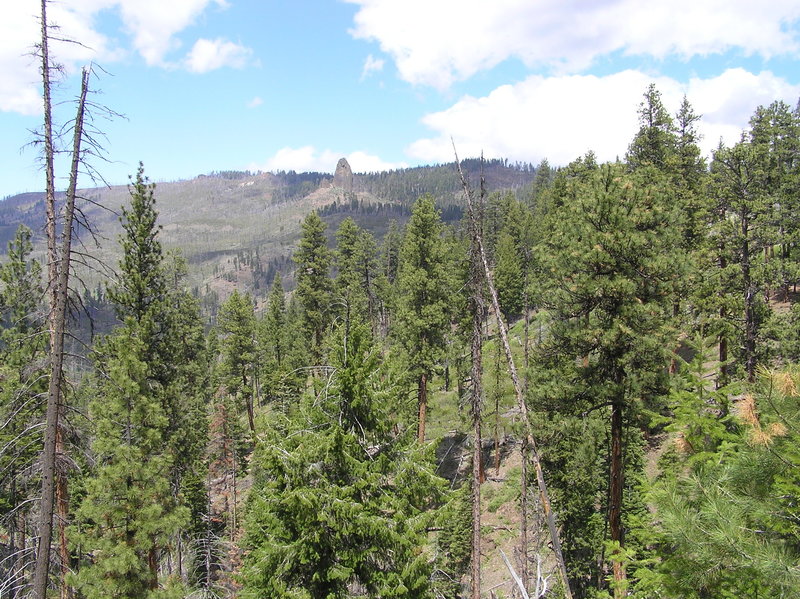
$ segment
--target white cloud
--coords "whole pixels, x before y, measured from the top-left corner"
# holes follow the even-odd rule
[[[553,164],[565,164],[591,150],[603,161],[624,157],[627,147],[638,128],[637,111],[646,87],[653,81],[661,93],[664,104],[671,113],[676,112],[685,93],[697,113],[703,115],[699,128],[703,139],[700,145],[706,154],[716,147],[721,137],[728,144],[736,142],[755,108],[781,98],[793,105],[800,94],[800,85],[793,85],[769,72],[754,75],[741,69],[731,69],[717,77],[706,79],[695,78],[684,84],[667,77],[653,78],[642,72],[630,70],[603,77],[580,75],[550,77],[532,76],[519,84],[501,86],[485,97],[477,98],[466,96],[446,110],[426,115],[422,122],[436,133],[433,137],[417,140],[407,148],[408,155],[424,162],[444,162],[453,160],[452,136],[461,156],[478,156],[482,150],[487,157],[502,157],[536,163],[545,157]]]
[[[372,54],[369,54],[366,59],[363,67],[361,76],[361,80],[363,80],[368,76],[374,72],[379,72],[383,69],[385,62],[383,59],[373,57]]]
[[[247,103],[247,108],[255,108],[262,105],[264,100],[260,97],[257,96],[253,98]]]
[[[174,36],[189,26],[213,3],[222,9],[228,5],[224,0],[171,0],[167,2],[160,0],[116,0],[125,26],[132,37],[134,47],[150,66],[170,66],[166,61],[166,55],[179,47],[180,43]]]
[[[376,41],[384,52],[393,58],[403,79],[411,83],[427,85],[442,89],[511,58],[521,59],[528,67],[549,67],[560,73],[582,71],[602,56],[617,52],[629,55],[648,55],[656,58],[704,56],[737,48],[746,53],[769,57],[786,53],[797,55],[800,45],[796,31],[790,28],[800,17],[800,4],[795,0],[773,0],[767,3],[748,0],[674,0],[670,2],[643,2],[639,0],[601,0],[589,2],[578,0],[495,0],[490,3],[483,0],[404,0],[347,0],[359,6],[351,36]]]
[[[191,25],[211,6],[226,8],[227,2],[223,0],[106,0],[61,0],[49,4],[48,22],[59,27],[58,37],[76,40],[81,44],[53,43],[51,49],[54,59],[63,65],[68,75],[78,70],[79,66],[95,59],[107,64],[129,53],[120,43],[130,43],[134,51],[141,55],[148,65],[174,68],[179,65],[169,61],[168,54],[181,46],[177,35]],[[5,3],[0,24],[0,110],[32,115],[40,112],[38,63],[29,54],[39,38],[39,3],[30,0]],[[222,40],[199,40],[182,65],[201,73],[225,65],[238,66],[250,56],[250,49]],[[98,29],[96,21],[100,11],[118,11],[126,35],[116,40]]]
[[[187,69],[192,72],[201,74],[224,67],[240,69],[245,67],[252,51],[244,46],[219,38],[214,40],[202,39],[197,40],[186,58],[185,63]]]
[[[297,148],[285,147],[279,150],[262,165],[251,164],[248,169],[274,172],[280,170],[302,172],[320,172],[333,173],[339,159],[343,156],[347,158],[353,172],[359,173],[384,171],[406,167],[406,163],[392,163],[384,161],[378,157],[361,151],[355,151],[345,155],[345,154],[327,149],[320,151],[313,146],[309,145]]]

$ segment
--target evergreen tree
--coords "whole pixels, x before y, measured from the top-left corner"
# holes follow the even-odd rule
[[[626,160],[634,168],[649,166],[654,167],[659,170],[665,169],[675,152],[677,143],[674,122],[662,102],[660,93],[654,84],[650,84],[644,94],[644,98],[639,108],[639,119],[640,127],[629,147]]]
[[[137,323],[144,323],[145,319],[150,319],[147,325],[152,328],[145,340],[148,346],[148,351],[152,351],[158,340],[161,322],[153,321],[158,314],[166,297],[167,285],[163,267],[163,253],[158,236],[160,228],[157,224],[158,213],[155,208],[155,184],[151,184],[144,174],[144,166],[140,163],[136,176],[129,188],[131,198],[129,207],[123,207],[120,219],[124,232],[121,238],[122,253],[116,285],[109,288],[109,297],[114,305],[118,318],[122,321],[131,316]]]
[[[506,321],[521,314],[523,308],[524,280],[523,269],[517,251],[517,244],[509,232],[503,230],[499,237],[496,252],[495,278],[501,307]]]
[[[105,591],[91,578],[114,568],[117,559],[127,562],[120,569],[120,587],[144,585],[151,590],[157,588],[160,562],[174,548],[178,561],[182,558],[177,544],[187,512],[181,493],[185,479],[198,479],[201,470],[200,461],[206,442],[205,392],[204,337],[197,302],[179,287],[187,268],[181,257],[171,254],[167,262],[160,247],[153,185],[147,182],[141,164],[131,188],[130,207],[123,210],[121,243],[124,253],[120,263],[117,283],[108,292],[123,325],[98,349],[99,382],[88,406],[99,422],[91,448],[98,466],[87,478],[87,494],[77,513],[80,544],[97,552],[90,557],[89,573],[75,580],[87,595],[102,596]],[[121,539],[128,544],[127,553],[118,553],[111,547]],[[147,478],[153,479],[149,494],[140,490]],[[148,466],[132,468],[130,460],[144,460]],[[138,497],[110,496],[123,490]],[[118,528],[128,526],[128,537],[121,537]],[[133,512],[141,512],[142,521],[135,520]],[[124,423],[123,429],[114,429],[115,424]],[[106,402],[104,393],[115,398]]]
[[[164,448],[168,418],[158,397],[151,392],[145,347],[134,326],[124,326],[105,341],[99,352],[98,368],[103,374],[98,380],[95,394],[90,403],[90,415],[96,429],[92,449],[97,466],[86,482],[86,494],[76,513],[77,524],[71,535],[73,547],[89,558],[73,580],[82,595],[90,599],[121,597],[138,598],[169,595],[157,576],[160,555],[188,520],[188,510],[177,503],[170,486],[170,457]]]
[[[560,206],[551,215],[544,254],[549,257],[548,275],[550,280],[546,304],[551,314],[550,337],[543,348],[543,358],[558,356],[562,376],[576,384],[566,395],[574,398],[574,408],[585,409],[605,404],[610,407],[610,433],[608,521],[610,539],[620,551],[625,543],[623,492],[627,485],[624,470],[626,427],[631,425],[644,408],[659,409],[652,401],[663,391],[660,380],[666,361],[666,349],[672,336],[668,324],[666,305],[674,278],[679,275],[681,261],[676,253],[677,233],[671,226],[673,219],[663,188],[635,174],[628,175],[622,165],[609,164],[598,167],[582,167],[563,182]],[[621,557],[616,553],[612,558],[617,597],[623,592],[625,575]],[[627,446],[634,451],[635,442]]]
[[[37,491],[32,475],[33,466],[43,448],[38,426],[44,415],[38,396],[46,391],[44,363],[45,339],[41,329],[43,317],[40,304],[43,293],[41,285],[41,266],[32,258],[31,230],[21,225],[8,245],[8,261],[0,267],[0,525],[6,533],[0,567],[0,594],[6,593],[11,599],[23,586],[25,569],[31,537],[26,524],[30,510],[27,505]]]
[[[398,390],[386,382],[380,352],[371,340],[368,327],[345,321],[333,338],[330,359],[333,374],[326,393],[316,396],[305,395],[297,416],[287,421],[283,415],[275,415],[281,422],[266,427],[267,432],[253,459],[256,481],[248,508],[245,543],[247,551],[242,572],[243,597],[346,598],[356,592],[373,597],[429,597],[430,564],[422,547],[429,513],[438,494],[438,480],[407,434],[393,437],[388,408],[396,401]]]
[[[337,295],[348,307],[351,312],[363,312],[371,323],[376,321],[378,299],[376,285],[379,273],[377,254],[377,245],[371,233],[359,228],[349,216],[340,225],[336,235],[337,246],[336,251],[336,263],[338,272],[335,284]]]
[[[715,234],[720,244],[722,274],[725,278],[717,293],[724,298],[730,298],[732,306],[726,316],[736,322],[743,322],[743,326],[734,326],[743,341],[742,361],[749,382],[753,382],[755,377],[761,331],[764,319],[768,316],[764,300],[764,290],[768,282],[768,275],[763,258],[765,249],[771,245],[767,222],[771,207],[761,184],[763,172],[759,163],[757,151],[752,145],[743,141],[730,148],[722,147],[715,152],[711,168],[713,190],[717,203]]]
[[[408,356],[409,372],[417,382],[418,416],[418,441],[424,442],[427,405],[427,390],[429,378],[443,355],[445,337],[449,322],[450,301],[446,247],[442,238],[442,225],[432,197],[425,196],[418,199],[413,208],[400,252],[400,262],[397,279],[396,318],[395,334]]]
[[[228,394],[244,404],[251,433],[255,432],[254,407],[254,397],[257,384],[255,378],[257,373],[256,358],[256,323],[253,302],[249,295],[243,295],[236,289],[221,307],[218,319],[221,342],[222,362],[221,366],[222,382]]]
[[[297,285],[296,294],[303,309],[304,326],[307,333],[314,360],[318,361],[322,354],[322,342],[328,322],[328,315],[331,309],[331,282],[329,276],[331,258],[324,233],[325,225],[316,212],[311,212],[302,223],[302,236],[298,248],[293,257],[297,265],[296,281]]]
[[[260,373],[259,377],[265,398],[285,411],[289,409],[291,398],[298,396],[306,381],[305,358],[300,344],[292,342],[292,329],[280,274],[276,274],[268,299],[265,313],[257,324],[257,331]]]
[[[738,399],[734,417],[715,418],[713,413],[706,413],[706,435],[685,439],[681,446],[673,476],[661,478],[652,495],[662,544],[670,549],[657,569],[653,582],[660,594],[698,599],[706,597],[794,597],[800,590],[800,578],[797,518],[798,492],[798,431],[797,373],[794,369],[766,372],[754,390]],[[695,391],[694,403],[707,404],[701,383]],[[717,444],[702,447],[689,441],[704,441],[714,438]]]

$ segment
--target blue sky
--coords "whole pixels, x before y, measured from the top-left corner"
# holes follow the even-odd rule
[[[636,127],[636,109],[648,84],[655,81],[669,110],[675,112],[684,93],[702,118],[703,150],[736,141],[756,106],[781,99],[794,106],[800,96],[800,2],[789,0],[762,2],[734,0],[570,0],[59,0],[50,6],[49,20],[85,46],[59,45],[55,50],[66,71],[56,94],[60,101],[73,98],[80,66],[93,60],[106,71],[93,80],[97,100],[125,117],[96,123],[104,131],[108,162],[93,163],[109,184],[124,183],[141,159],[152,180],[184,179],[215,170],[333,170],[339,157],[347,156],[356,172],[451,161],[453,137],[462,156],[484,155],[537,163],[544,158],[562,165],[592,149],[605,161],[623,155]],[[16,0],[4,6],[0,23],[0,196],[43,189],[36,148],[26,147],[41,120],[37,64],[27,55],[37,38],[38,0]],[[70,117],[67,103],[58,110],[61,119]]]

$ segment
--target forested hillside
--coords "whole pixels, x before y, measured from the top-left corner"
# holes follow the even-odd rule
[[[591,152],[562,168],[478,161],[357,176],[350,191],[324,183],[322,175],[219,173],[185,182],[153,185],[141,165],[128,187],[92,192],[103,203],[123,206],[118,216],[89,207],[74,226],[85,243],[92,225],[102,246],[65,246],[85,265],[108,264],[94,269],[88,292],[63,296],[76,317],[66,330],[87,345],[67,344],[59,400],[52,404],[52,254],[36,245],[45,198],[12,197],[0,215],[6,228],[20,219],[0,270],[0,597],[27,597],[40,575],[52,597],[432,598],[491,597],[655,598],[792,597],[800,596],[800,390],[800,315],[796,287],[800,272],[800,111],[780,102],[757,108],[741,141],[704,159],[697,145],[697,116],[687,101],[671,116],[653,85],[639,107],[639,129],[622,161],[599,163]],[[41,567],[42,487],[53,484],[52,551]],[[87,314],[107,314],[101,335],[85,336]],[[45,459],[49,442],[55,458],[50,472]]]
[[[422,195],[433,194],[443,209],[442,218],[450,224],[462,218],[461,206],[457,200],[460,184],[454,164],[378,173],[355,174],[351,188],[340,187],[326,173],[256,173],[237,171],[219,171],[185,181],[158,183],[160,239],[166,250],[179,250],[188,263],[187,284],[195,296],[203,299],[203,313],[213,318],[221,302],[236,288],[250,292],[259,303],[265,300],[275,273],[281,272],[287,289],[294,289],[292,254],[300,238],[300,224],[306,213],[316,209],[328,226],[328,240],[333,241],[333,232],[344,218],[350,217],[381,240],[393,219],[401,226],[409,218],[413,201]],[[76,229],[77,237],[90,247],[97,264],[81,271],[81,277],[95,300],[103,299],[97,288],[105,283],[97,268],[111,272],[120,257],[120,248],[114,241],[120,233],[119,210],[129,202],[128,186],[81,190],[79,195],[88,199],[83,208],[87,226]],[[33,231],[34,256],[39,257],[44,253],[45,194],[28,193],[8,198],[0,203],[0,255],[4,254],[19,225],[23,224]],[[488,191],[506,190],[524,197],[534,183],[535,171],[532,166],[496,160],[481,165],[478,160],[466,161],[465,169],[475,177],[483,170]],[[550,172],[545,163],[544,173]]]

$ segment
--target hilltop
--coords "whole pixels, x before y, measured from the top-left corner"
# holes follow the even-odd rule
[[[410,206],[420,195],[433,194],[446,222],[461,218],[460,197],[461,186],[453,163],[375,173],[353,174],[351,182],[344,184],[326,173],[304,172],[255,173],[240,171],[217,171],[188,180],[157,183],[156,198],[161,228],[160,238],[166,250],[179,248],[189,264],[189,283],[198,296],[213,296],[212,303],[224,298],[236,287],[250,291],[257,297],[264,297],[275,272],[282,271],[288,289],[293,286],[291,255],[298,239],[303,216],[316,209],[328,224],[328,237],[332,237],[339,222],[349,215],[381,240],[392,219],[404,224],[410,213]],[[92,231],[81,229],[80,237],[85,249],[104,264],[115,267],[119,253],[117,239],[121,229],[118,217],[129,198],[127,185],[82,190],[83,214]],[[0,203],[0,254],[5,252],[7,243],[20,223],[35,231],[40,256],[43,246],[41,233],[44,219],[44,193],[26,193],[10,197]],[[511,164],[504,160],[481,161],[469,158],[462,163],[469,177],[477,182],[482,168],[488,191],[509,190],[522,197],[533,182],[536,170],[531,164]],[[101,282],[97,273],[86,273],[87,284],[91,289]]]

